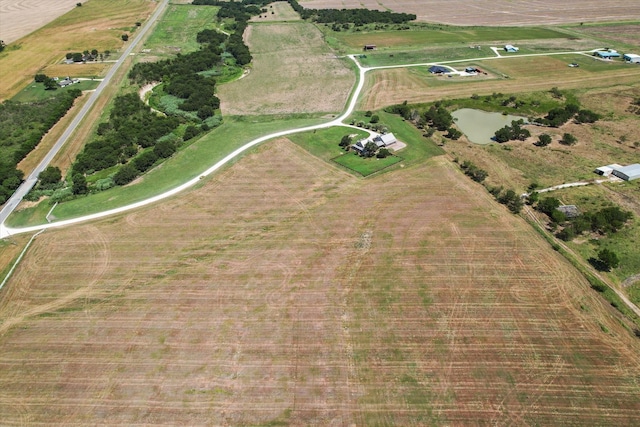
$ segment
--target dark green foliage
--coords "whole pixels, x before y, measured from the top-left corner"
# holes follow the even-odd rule
[[[579,106],[575,104],[568,104],[563,107],[559,107],[551,109],[545,117],[534,120],[539,123],[554,127],[559,127],[564,124],[572,118],[579,110]]]
[[[601,118],[600,117],[597,113],[596,113],[592,111],[583,109],[583,110],[578,111],[577,116],[576,114],[575,121],[578,123],[594,123]]]
[[[370,123],[374,124],[379,122],[379,116],[377,115],[372,115],[370,121]]]
[[[365,9],[325,9],[317,10],[304,8],[295,0],[287,0],[293,9],[304,19],[309,19],[316,22],[323,23],[336,23],[340,24],[349,23],[353,23],[357,25],[361,25],[369,23],[405,23],[416,19],[416,14],[397,13],[386,11],[381,11]],[[208,1],[206,0],[194,0],[197,1]]]
[[[510,140],[518,140],[523,141],[527,138],[531,136],[530,131],[522,127],[525,121],[521,119],[519,120],[515,120],[511,122],[511,126],[506,126],[496,132],[494,137],[497,142],[502,143],[506,142]]]
[[[202,44],[206,43],[211,44],[215,46],[219,46],[223,44],[226,40],[228,36],[225,34],[212,29],[205,29],[197,34],[196,41]]]
[[[539,201],[536,207],[537,210],[544,213],[550,217],[553,213],[562,204],[557,198],[551,197],[545,197]]]
[[[550,135],[546,134],[541,134],[540,136],[539,134],[538,141],[534,144],[537,146],[543,147],[549,145],[552,141],[552,139]]]
[[[606,207],[594,213],[587,214],[586,218],[590,219],[592,231],[603,234],[607,234],[616,232],[621,228],[622,228],[627,221],[632,218],[633,214],[629,211],[625,211],[616,206],[617,207]]]
[[[432,105],[428,110],[423,113],[422,117],[426,124],[430,125],[434,127],[440,131],[444,131],[448,129],[453,123],[453,118],[447,109],[441,106]]]
[[[38,83],[44,83],[49,77],[45,74],[36,74],[34,78],[35,82]]]
[[[88,193],[88,188],[86,179],[84,175],[79,173],[73,175],[72,178],[73,183],[72,186],[72,193],[76,195],[80,195]]]
[[[377,158],[385,158],[391,155],[391,152],[386,148],[383,148],[379,149],[376,155]]]
[[[465,161],[461,164],[461,168],[467,176],[471,177],[475,182],[481,182],[485,180],[488,175],[487,172],[477,167],[476,165],[469,161]]]
[[[405,120],[409,120],[411,116],[411,108],[407,105],[407,101],[405,101],[401,104],[395,105],[388,107],[385,108],[385,111],[392,114],[397,114],[402,116]]]
[[[121,38],[124,42],[128,41],[129,37],[128,34],[123,34],[122,33]]]
[[[561,144],[569,146],[574,145],[577,143],[577,138],[573,135],[569,133],[564,133],[562,139],[559,141]]]
[[[167,158],[173,155],[176,150],[176,146],[171,140],[162,138],[164,139],[160,141],[154,146],[153,153],[159,158]]]
[[[56,81],[52,78],[47,78],[44,82],[45,91],[46,90],[57,90],[59,87]]]
[[[120,168],[117,173],[113,177],[114,183],[117,185],[123,185],[127,184],[135,179],[139,174],[139,172],[133,164],[129,163]]]
[[[462,132],[455,128],[451,127],[447,130],[447,134],[444,136],[453,140],[458,140],[463,134]]]
[[[368,141],[362,151],[361,155],[364,157],[373,157],[376,153],[378,149],[378,147],[374,142],[370,141]]]
[[[192,125],[188,125],[185,131],[183,138],[186,141],[195,137],[201,133],[201,130],[197,127]]]
[[[519,213],[523,206],[522,199],[518,196],[514,190],[510,189],[500,194],[497,198],[498,202],[507,206],[509,210],[513,213]]]
[[[340,147],[347,147],[351,144],[352,140],[352,138],[348,135],[344,135],[341,140],[339,144]]]
[[[140,172],[144,172],[151,168],[158,159],[159,156],[155,153],[155,146],[153,150],[149,151],[145,151],[138,156],[132,160],[133,166]],[[115,182],[115,176],[114,179]]]
[[[49,166],[38,175],[39,182],[39,188],[52,188],[59,184],[61,180],[62,176],[61,171],[58,167]]]
[[[613,268],[618,267],[619,263],[619,259],[616,253],[610,250],[605,248],[598,252],[598,257],[597,262],[595,266],[600,270],[605,271],[609,271]]]
[[[5,49],[6,45],[3,40],[0,40],[0,52],[1,52]]]

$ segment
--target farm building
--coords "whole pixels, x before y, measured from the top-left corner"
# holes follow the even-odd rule
[[[366,44],[365,46],[364,44],[363,50],[367,51],[368,50],[374,50],[378,47],[376,45],[370,44]]]
[[[393,134],[394,133],[389,133],[387,134],[383,134],[378,136],[373,139],[373,141],[379,148],[384,147],[386,147],[393,144],[397,142],[397,140]]]
[[[556,209],[561,212],[567,217],[565,218],[575,218],[579,216],[580,216],[580,212],[576,205],[562,205],[556,208]]]
[[[509,44],[508,44],[504,46],[504,50],[507,52],[512,53],[518,52],[519,50],[519,48]]]
[[[621,56],[617,51],[613,50],[609,50],[607,51],[597,51],[593,53],[593,56],[595,56],[599,57],[603,59],[610,59]]]
[[[640,64],[640,55],[629,53],[623,55],[623,59],[627,62],[633,63]]]
[[[433,74],[446,74],[451,72],[451,70],[445,67],[441,66],[434,65],[429,68],[429,72]]]
[[[640,178],[640,164],[634,164],[623,167],[614,169],[612,174],[624,180],[629,181],[634,180]]]
[[[596,168],[594,171],[596,174],[604,176],[610,176],[612,173],[614,169],[618,169],[622,168],[622,166],[617,164],[610,164],[612,165],[603,166]]]

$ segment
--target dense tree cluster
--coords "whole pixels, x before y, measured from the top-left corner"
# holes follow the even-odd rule
[[[495,132],[495,140],[500,143],[503,143],[512,140],[518,140],[523,141],[527,138],[531,136],[530,131],[522,127],[525,121],[521,119],[512,121],[510,126],[508,125],[502,128]]]
[[[449,112],[445,107],[441,106],[437,104],[432,106],[422,114],[422,118],[425,124],[434,127],[440,131],[444,131],[450,128],[453,123],[453,118]]]
[[[161,137],[170,133],[178,126],[179,122],[177,118],[160,116],[154,113],[138,98],[137,94],[127,94],[116,98],[108,122],[99,124],[97,138],[86,145],[84,149],[78,156],[73,166],[73,174],[88,174],[111,167],[119,163],[124,163],[138,153],[141,149],[154,146]]]
[[[365,9],[307,9],[303,7],[295,0],[288,0],[293,9],[300,14],[303,19],[308,19],[320,23],[335,23],[339,24],[352,23],[359,25],[371,23],[405,23],[416,19],[416,14],[398,13],[387,11],[381,11]]]
[[[75,98],[81,95],[81,90],[71,89],[51,98],[39,101],[27,103],[21,103],[10,101],[6,101],[0,105],[0,144],[4,153],[0,161],[0,203],[4,203],[7,199],[19,185],[23,178],[23,173],[15,168],[17,163],[33,150],[48,131],[72,106]]]
[[[580,109],[577,104],[569,103],[562,107],[557,107],[550,110],[545,117],[535,119],[534,121],[541,124],[553,127],[559,127],[566,123],[573,118],[576,123],[594,123],[601,117],[596,113],[586,109]]]
[[[478,182],[483,182],[489,174],[482,169],[481,169],[471,162],[467,160],[463,162],[460,166],[464,173],[475,181]]]

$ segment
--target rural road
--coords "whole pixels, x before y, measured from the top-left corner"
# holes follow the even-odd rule
[[[185,183],[166,192],[135,203],[86,216],[23,228],[10,228],[5,225],[6,218],[10,215],[24,197],[37,181],[37,176],[48,164],[90,108],[115,72],[167,5],[168,0],[164,0],[150,19],[123,54],[116,66],[111,69],[96,91],[56,144],[54,148],[28,178],[7,203],[0,213],[0,238],[5,238],[12,235],[37,231],[50,228],[64,226],[101,218],[120,213],[148,205],[175,195],[197,184],[203,178],[213,173],[247,150],[259,144],[268,140],[297,133],[337,126],[351,127],[362,130],[354,126],[342,124],[355,109],[360,94],[364,86],[365,74],[373,70],[427,66],[494,59],[503,59],[521,57],[553,55],[580,54],[587,53],[592,51],[572,51],[487,57],[435,62],[373,67],[363,67],[356,58],[360,55],[347,55],[357,66],[359,71],[358,82],[350,97],[347,107],[340,116],[328,122],[322,124],[282,131],[263,136],[249,142],[229,154],[198,176]]]
[[[122,65],[134,48],[141,40],[167,6],[169,0],[163,0],[158,5],[151,17],[141,29],[131,43],[126,47],[121,56],[106,74],[99,85],[57,141],[52,148],[34,170],[29,174],[0,211],[0,229],[3,226],[6,219],[15,209],[25,196],[33,187],[36,183],[39,174],[44,170],[73,133],[100,96],[105,88],[109,85],[111,79]],[[0,238],[6,237],[5,233],[0,232]]]

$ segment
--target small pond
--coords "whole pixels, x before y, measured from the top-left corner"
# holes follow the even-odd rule
[[[478,144],[487,144],[494,142],[492,138],[497,130],[511,124],[512,121],[522,119],[528,124],[528,118],[510,115],[503,115],[502,113],[488,112],[474,109],[464,108],[454,111],[452,115],[456,121],[457,126],[467,137],[472,142]]]

